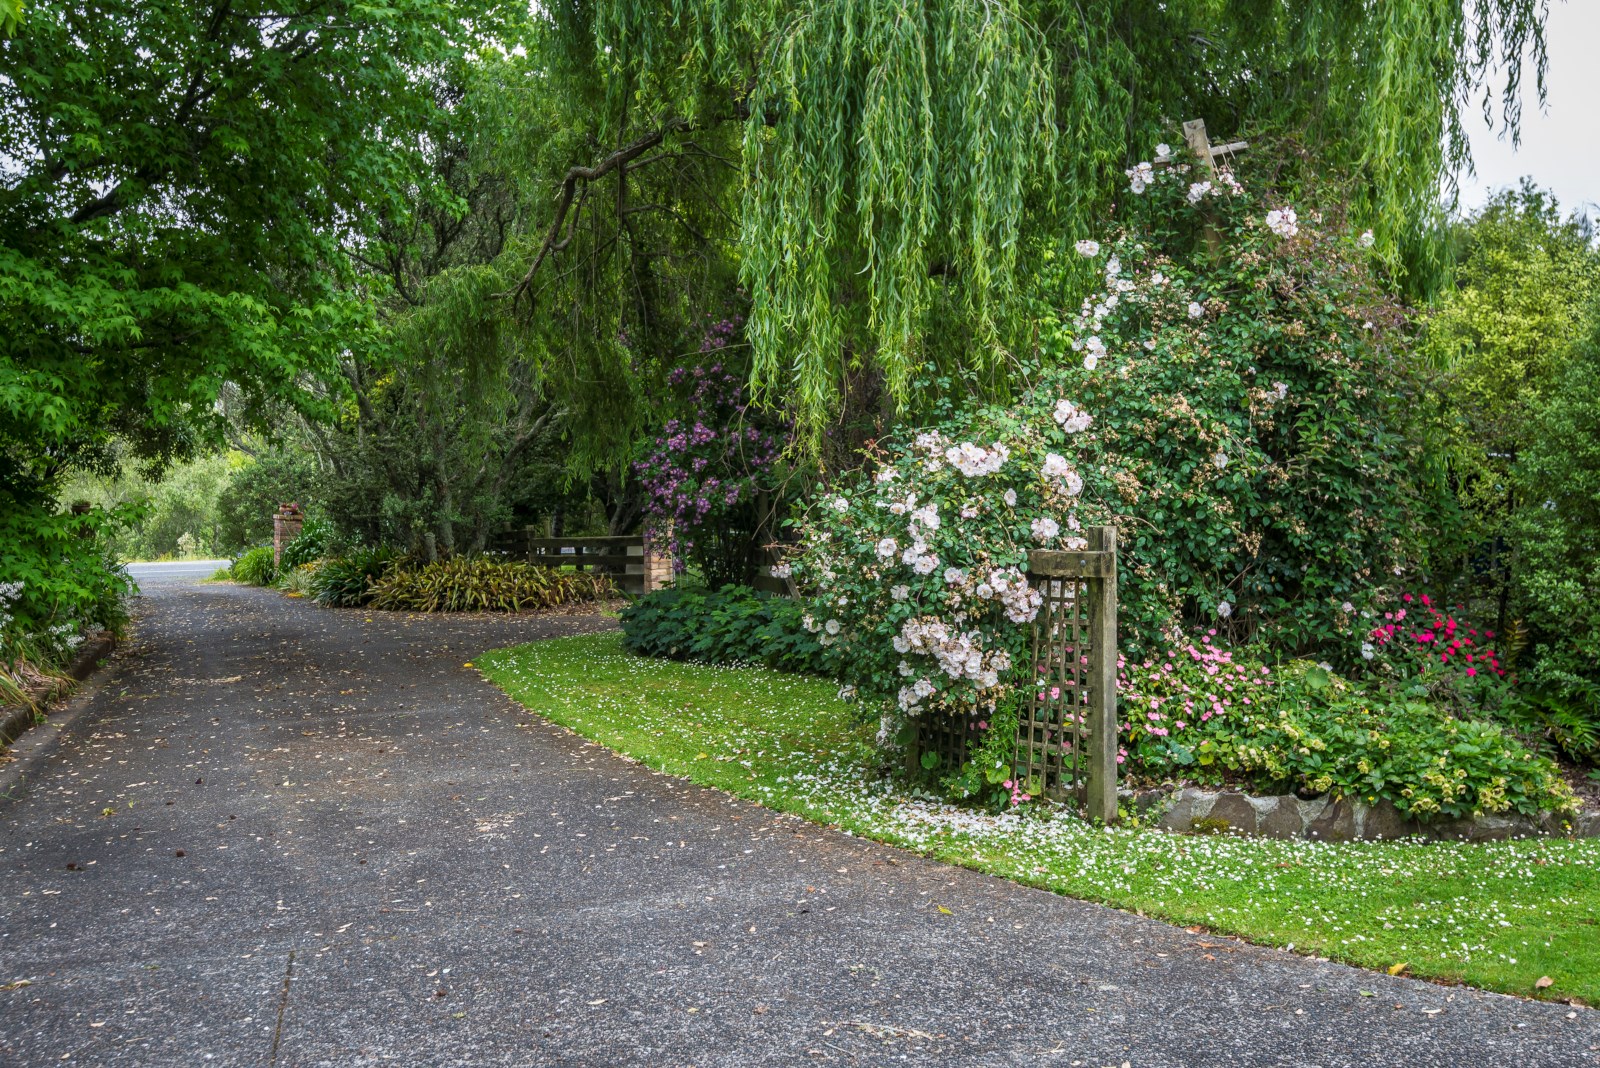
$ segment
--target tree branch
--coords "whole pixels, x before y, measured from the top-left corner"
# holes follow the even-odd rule
[[[569,221],[568,217],[581,182],[586,190],[589,184],[620,168],[624,167],[663,141],[668,133],[687,127],[687,121],[680,119],[670,119],[654,132],[614,152],[594,166],[572,166],[564,177],[555,216],[536,257],[526,273],[514,288],[500,296],[511,298],[514,302],[526,293],[539,269],[549,256],[566,248],[571,241],[577,220],[576,212]]]

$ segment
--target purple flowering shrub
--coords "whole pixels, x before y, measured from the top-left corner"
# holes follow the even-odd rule
[[[758,497],[773,486],[773,471],[790,437],[786,428],[748,402],[743,369],[731,361],[729,351],[743,324],[738,316],[712,324],[701,341],[702,362],[672,370],[668,381],[676,395],[676,414],[664,424],[634,466],[646,493],[649,522],[659,534],[670,528],[671,547],[680,571],[688,564],[698,568],[711,588],[748,582],[759,530]]]

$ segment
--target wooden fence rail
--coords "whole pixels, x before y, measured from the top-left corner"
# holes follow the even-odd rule
[[[526,527],[502,532],[491,541],[491,550],[540,565],[606,573],[627,593],[640,594],[661,588],[672,575],[671,561],[663,545],[645,535],[604,537],[553,538],[544,536],[540,527]]]

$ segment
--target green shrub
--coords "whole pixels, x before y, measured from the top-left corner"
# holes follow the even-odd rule
[[[85,635],[103,628],[119,632],[127,621],[125,598],[136,588],[124,569],[106,552],[107,539],[131,519],[130,509],[94,509],[85,514],[51,513],[41,501],[24,499],[0,477],[0,664],[25,661],[45,670],[67,664]]]
[[[417,567],[395,567],[369,587],[371,607],[388,610],[434,612],[481,611],[525,611],[600,600],[613,595],[615,588],[607,576],[548,568],[528,563],[479,556],[453,558]]]
[[[1334,206],[1324,213],[1301,199],[1298,220],[1267,217],[1288,206],[1275,190],[1229,192],[1225,183],[1188,203],[1201,176],[1158,167],[1147,191],[1119,202],[1119,221],[1127,227],[1088,261],[1100,270],[1098,290],[1081,303],[1064,299],[1085,257],[1047,260],[1040,266],[1038,335],[1052,388],[1095,418],[1078,442],[1087,497],[1121,516],[1121,622],[1132,649],[1152,647],[1174,622],[1221,629],[1241,640],[1258,634],[1276,647],[1349,665],[1349,646],[1329,641],[1337,632],[1342,602],[1356,602],[1418,563],[1428,530],[1448,504],[1414,424],[1422,384],[1395,354],[1410,343],[1405,310],[1385,293],[1373,273],[1371,255]]]
[[[325,557],[334,532],[331,524],[321,518],[307,518],[299,534],[285,546],[281,554],[281,567],[285,572]]]
[[[230,572],[234,581],[253,586],[269,586],[277,579],[278,568],[274,561],[272,546],[258,546],[244,552],[230,565]]]
[[[1600,733],[1600,514],[1600,307],[1596,307],[1590,333],[1574,347],[1554,395],[1533,418],[1529,444],[1517,459],[1512,478],[1523,503],[1511,521],[1514,602],[1523,619],[1528,647],[1517,666],[1537,695],[1521,711],[1545,721],[1570,740],[1561,748],[1591,760],[1597,756],[1596,735]]]
[[[363,549],[348,555],[325,560],[312,581],[311,592],[317,603],[327,607],[356,607],[364,605],[371,599],[371,586],[385,575],[398,558],[395,550],[385,547],[374,549]]]
[[[625,608],[621,615],[625,649],[642,655],[724,664],[759,664],[794,673],[828,674],[828,651],[802,624],[804,609],[801,602],[758,592],[745,586],[727,586],[714,591],[691,587],[671,588],[650,593]]]
[[[280,590],[292,597],[314,597],[314,584],[316,576],[321,569],[322,563],[320,559],[291,568],[281,568],[274,585]]]

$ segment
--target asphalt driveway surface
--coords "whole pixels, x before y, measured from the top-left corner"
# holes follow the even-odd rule
[[[320,609],[270,591],[169,580],[147,585],[136,637],[58,727],[33,730],[0,776],[0,884],[0,1065],[696,1065],[1427,1066],[1600,1064],[1600,1014],[1379,975],[1214,938],[937,864],[663,777],[526,714],[464,664],[487,647],[610,626],[598,616],[428,618]]]

